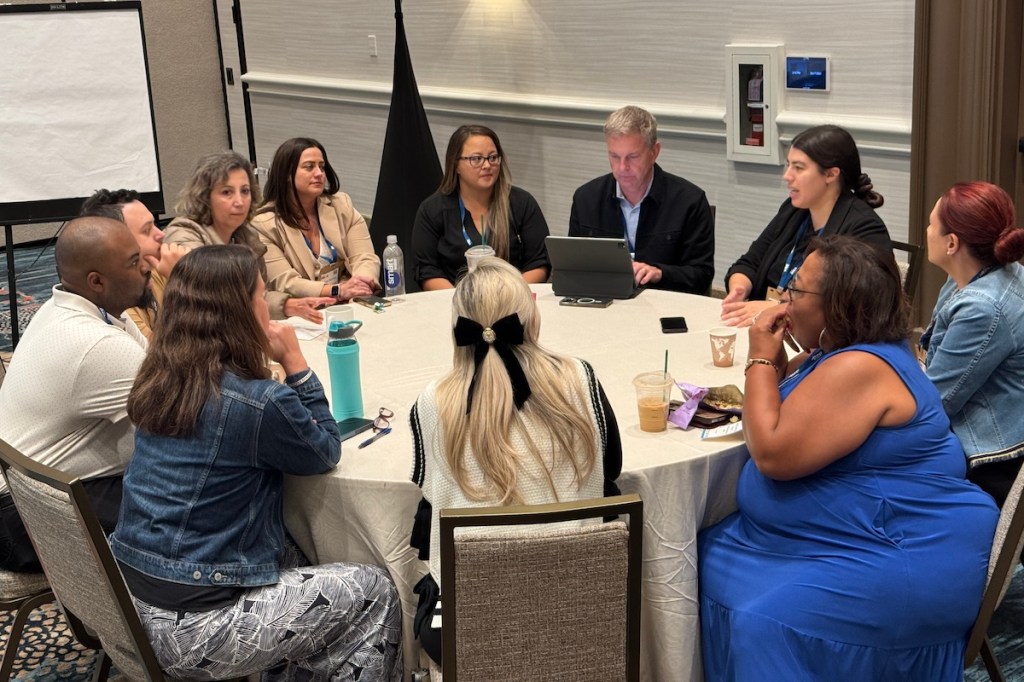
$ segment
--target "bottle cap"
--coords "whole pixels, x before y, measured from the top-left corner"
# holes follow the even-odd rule
[[[387,238],[387,243],[390,244],[397,244],[397,236],[395,235],[388,235]]]

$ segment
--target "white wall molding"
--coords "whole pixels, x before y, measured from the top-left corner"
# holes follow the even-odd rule
[[[520,94],[476,90],[420,86],[420,93],[428,113],[525,122],[592,130],[600,130],[608,113],[617,106],[616,102],[605,100]],[[391,83],[322,78],[267,72],[250,72],[242,77],[254,97],[277,97],[298,100],[329,102],[387,109],[390,103]],[[847,128],[855,138],[861,151],[909,158],[911,126],[909,120],[890,118],[827,114],[798,111],[781,111],[777,118],[781,140],[786,143],[805,128],[824,123],[833,123]],[[725,108],[701,107],[682,107],[652,102],[635,102],[653,113],[659,119],[659,136],[725,140]]]

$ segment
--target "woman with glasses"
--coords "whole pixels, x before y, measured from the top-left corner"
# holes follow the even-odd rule
[[[378,282],[381,261],[376,257],[365,220],[353,206],[351,198],[340,190],[339,178],[328,160],[325,149],[318,141],[308,138],[293,138],[283,143],[275,153],[265,187],[265,202],[257,211],[252,223],[267,250],[265,257],[268,273],[267,288],[301,297],[330,297],[342,301],[371,294],[380,289]]]
[[[424,290],[452,288],[460,276],[466,272],[466,252],[471,246],[489,245],[498,257],[511,263],[529,283],[546,282],[550,268],[544,239],[550,234],[546,221],[535,199],[526,191],[511,184],[510,170],[496,133],[487,127],[476,125],[463,125],[452,134],[447,148],[444,177],[438,191],[421,203],[414,223],[412,239],[412,274]]]
[[[959,437],[968,458],[969,476],[1002,505],[1024,460],[1024,421],[1020,420],[1024,403],[1024,269],[1018,262],[1024,255],[1024,230],[1017,225],[1013,200],[1002,188],[986,182],[957,183],[938,200],[931,214],[927,234],[927,257],[950,276],[940,292],[929,327],[920,340],[926,350],[926,372],[938,388],[955,434]]]
[[[789,290],[786,303],[759,313],[750,329],[742,424],[750,459],[742,469],[737,488],[738,511],[699,535],[700,614],[706,679],[715,680],[962,680],[966,637],[979,609],[998,510],[990,497],[966,479],[963,449],[951,430],[938,392],[921,370],[908,344],[909,312],[893,255],[850,237],[829,235],[814,241]],[[807,351],[788,361],[782,342],[788,333]]]
[[[332,470],[340,459],[340,437],[320,382],[304,360],[292,326],[271,323],[259,265],[250,250],[237,244],[195,248],[177,264],[167,286],[157,329],[128,400],[127,413],[136,427],[134,455],[125,474],[120,520],[110,542],[161,667],[173,679],[229,679],[274,668],[272,679],[319,679],[399,682],[402,676],[400,599],[387,572],[379,567],[344,563],[309,566],[286,534],[282,511],[283,475],[313,476]],[[287,375],[283,384],[270,379],[266,356],[280,363]]]
[[[803,260],[812,237],[828,234],[846,234],[885,249],[891,249],[889,235],[883,222],[874,209],[883,206],[884,198],[874,190],[870,178],[862,172],[858,149],[852,137],[845,129],[832,125],[822,125],[805,130],[794,138],[787,157],[787,168],[783,178],[790,193],[777,214],[745,253],[726,273],[726,296],[722,304],[722,322],[730,326],[748,326],[757,313],[774,305],[779,299],[779,294],[792,280]]]
[[[455,288],[452,313],[454,348],[453,370],[423,390],[411,413],[415,449],[413,477],[424,495],[417,512],[411,543],[429,563],[430,572],[415,586],[420,598],[413,629],[434,661],[441,663],[440,630],[431,624],[441,605],[437,603],[440,572],[438,512],[443,508],[532,504],[590,499],[619,494],[615,481],[621,469],[621,447],[616,419],[592,368],[586,362],[547,351],[538,344],[540,317],[526,282],[512,266],[498,258],[484,258]]]

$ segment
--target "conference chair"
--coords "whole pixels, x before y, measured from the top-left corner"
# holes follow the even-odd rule
[[[33,461],[0,439],[0,465],[19,513],[22,518],[50,584],[76,638],[88,647],[101,650],[96,680],[105,680],[111,662],[130,680],[163,680],[163,674],[134,607],[132,600],[80,479]]]
[[[529,506],[445,509],[440,512],[440,528],[443,674],[445,682],[573,680],[639,680],[641,575],[643,524],[643,503],[636,494],[576,502]],[[626,515],[630,523],[619,520],[601,523],[602,518]],[[441,672],[431,667],[431,682],[441,682]],[[595,521],[586,525],[562,523],[585,519]]]
[[[896,259],[900,270],[905,294],[909,300],[913,301],[917,286],[923,255],[922,249],[920,246],[894,240],[890,240],[891,246],[894,252],[905,252],[905,260]]]
[[[1024,481],[1024,467],[1022,467],[1002,507],[996,529],[988,567],[988,575],[980,609],[974,625],[969,635],[965,658],[965,668],[971,666],[980,652],[990,678],[995,682],[1005,682],[1001,667],[996,658],[987,633],[992,616],[1004,598],[1013,576],[1024,542],[1024,505],[1020,504]]]
[[[714,205],[709,205],[711,220],[712,233],[714,232],[716,220],[717,207]],[[714,296],[714,279],[712,276],[712,281],[709,285],[704,295],[710,297]]]
[[[0,609],[15,612],[0,666],[0,682],[8,682],[16,659],[23,631],[29,616],[36,608],[53,600],[54,596],[43,573],[20,573],[0,570]]]

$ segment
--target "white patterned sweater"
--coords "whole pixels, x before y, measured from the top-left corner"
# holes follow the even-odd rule
[[[573,468],[567,457],[556,455],[557,442],[552,440],[546,427],[531,420],[528,411],[524,413],[525,430],[540,450],[541,459],[550,472],[557,496],[553,492],[540,462],[532,456],[523,456],[519,461],[517,488],[525,504],[540,504],[598,498],[619,493],[614,481],[621,469],[621,446],[615,418],[590,365],[583,360],[573,359],[580,383],[585,389],[585,399],[572,398],[575,409],[588,416],[599,448],[595,465],[581,486],[575,481]],[[412,479],[424,492],[411,544],[420,549],[420,558],[429,558],[430,573],[440,583],[439,510],[449,508],[494,506],[498,499],[476,501],[469,498],[454,479],[444,454],[444,434],[439,422],[435,398],[436,380],[422,392],[412,410],[411,419],[414,439],[415,459]],[[464,462],[469,481],[478,488],[484,483],[484,476],[467,441]],[[520,430],[512,434],[511,439],[517,451],[528,453],[527,439]],[[423,552],[429,532],[429,557]]]

